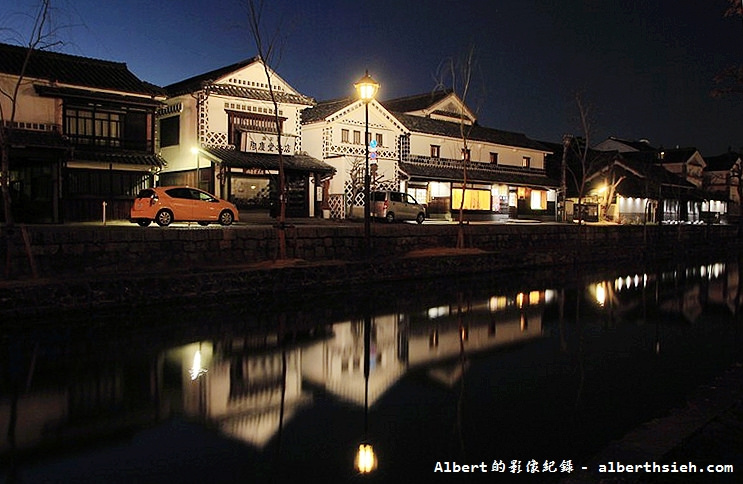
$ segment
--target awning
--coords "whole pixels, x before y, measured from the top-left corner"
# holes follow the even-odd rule
[[[203,147],[203,151],[210,155],[220,162],[229,167],[249,169],[270,170],[274,171],[279,169],[279,158],[278,154],[261,153],[251,152],[243,152],[232,148],[222,147]],[[283,155],[284,170],[298,171],[330,175],[334,173],[335,169],[331,166],[319,160],[307,155]]]
[[[88,162],[114,164],[135,165],[146,167],[164,168],[167,164],[166,160],[156,154],[151,154],[135,152],[109,152],[91,151],[75,150],[72,157],[72,161],[83,162]]]

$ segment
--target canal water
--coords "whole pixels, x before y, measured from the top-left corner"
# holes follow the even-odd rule
[[[636,426],[684,405],[695,388],[711,381],[741,357],[739,266],[735,261],[720,260],[681,266],[507,273],[469,278],[389,282],[370,286],[363,293],[318,291],[251,300],[233,298],[167,307],[134,307],[115,313],[87,313],[21,324],[3,322],[0,391],[0,482],[181,482],[397,482],[454,477],[437,471],[484,463],[488,480],[509,481],[512,461],[518,461],[527,482],[551,482],[578,472],[592,455]],[[363,477],[354,467],[355,453],[362,442],[373,446],[377,469]]]

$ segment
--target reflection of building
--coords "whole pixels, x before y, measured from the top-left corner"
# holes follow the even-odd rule
[[[296,347],[289,349],[256,347],[241,339],[234,339],[213,346],[209,343],[193,344],[175,350],[180,356],[182,366],[189,371],[182,371],[184,411],[189,415],[206,419],[217,424],[224,433],[259,447],[264,447],[279,430],[282,399],[284,407],[284,422],[288,421],[297,409],[309,400],[309,395],[302,391],[301,366],[301,350]],[[197,352],[201,353],[202,368],[200,372],[192,366]]]
[[[461,310],[455,305],[432,308],[425,314],[418,317],[411,317],[408,339],[408,363],[410,367],[421,366],[458,357],[461,351],[460,339],[466,353],[476,352],[496,347],[525,341],[542,335],[542,313],[545,293],[537,291],[525,294],[521,292],[514,296],[495,296],[480,305],[471,305]]]
[[[322,386],[336,396],[359,405],[364,405],[365,394],[363,320],[339,323],[334,324],[334,337],[317,343],[303,350],[302,374],[306,379],[314,384]],[[406,369],[399,357],[399,340],[400,325],[397,314],[374,317],[371,330],[369,386],[369,405],[373,404],[381,395],[399,379]]]
[[[463,341],[463,348],[466,354],[525,341],[542,336],[542,312],[547,292],[534,291],[509,297],[496,296],[479,304],[469,304],[467,310],[458,317],[456,306],[440,306],[408,317],[396,314],[375,316],[372,333],[371,358],[372,362],[369,383],[369,403],[373,403],[410,369],[423,368],[456,358],[461,354],[460,337]],[[343,399],[362,405],[364,401],[363,348],[363,321],[335,324],[335,337],[315,344],[303,351],[303,377]]]
[[[611,281],[601,281],[588,285],[587,291],[591,298],[598,306],[607,308],[612,318],[618,321],[631,321],[646,322],[650,318],[672,323],[671,315],[679,317],[686,321],[694,323],[709,305],[717,305],[734,314],[738,288],[738,271],[722,263],[704,265],[662,272],[658,274],[637,274],[618,277]],[[655,313],[649,316],[643,309],[649,299],[652,303]]]
[[[151,424],[155,419],[156,411],[155,404],[158,390],[152,385],[160,379],[149,355],[139,355],[123,364],[118,361],[90,361],[83,358],[67,357],[59,358],[59,349],[55,347],[53,363],[43,356],[19,355],[11,371],[20,372],[24,383],[16,382],[18,394],[0,394],[0,427],[4,435],[0,442],[0,455],[10,450],[10,435],[15,441],[16,449],[22,451],[42,445],[47,447],[62,446],[82,438],[91,441],[114,434],[122,430]],[[29,360],[34,362],[30,370],[25,366]],[[14,396],[18,400],[13,404]]]

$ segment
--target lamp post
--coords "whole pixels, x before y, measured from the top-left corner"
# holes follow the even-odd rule
[[[368,105],[374,98],[379,88],[379,84],[371,78],[367,70],[364,75],[354,86],[365,106],[365,165],[364,188],[364,234],[367,254],[365,255],[370,256],[370,185],[369,162],[369,118]]]
[[[364,409],[364,440],[359,446],[355,460],[355,468],[361,474],[367,474],[372,472],[376,469],[378,462],[372,446],[368,438],[368,420],[369,404],[368,400],[369,390],[371,334],[371,316],[368,305],[367,305],[364,323],[364,378],[365,386]]]

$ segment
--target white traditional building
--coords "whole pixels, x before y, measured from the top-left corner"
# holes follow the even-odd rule
[[[695,147],[679,147],[667,149],[653,147],[647,140],[631,141],[614,137],[610,137],[595,146],[597,151],[618,151],[627,159],[646,165],[654,165],[684,181],[689,186],[683,186],[677,182],[667,186],[676,187],[665,192],[659,201],[659,220],[667,222],[690,222],[717,221],[728,213],[728,197],[715,190],[709,190],[705,180],[710,180],[705,174],[707,162],[700,152]]]
[[[158,112],[160,153],[169,163],[161,175],[160,184],[186,184],[199,187],[234,202],[242,210],[266,210],[277,205],[278,195],[279,150],[281,149],[287,185],[287,215],[292,216],[311,216],[315,214],[317,200],[315,186],[324,177],[329,177],[333,171],[329,165],[303,154],[300,119],[300,112],[314,103],[311,98],[301,94],[264,64],[260,58],[253,58],[164,87],[168,95],[167,106]],[[269,89],[269,79],[278,107],[277,113]],[[277,131],[276,117],[282,129]]]
[[[502,131],[480,126],[469,108],[449,89],[426,94],[401,98],[383,102],[372,101],[368,104],[370,141],[376,144],[370,163],[372,189],[400,190],[412,194],[419,202],[428,204],[429,216],[447,218],[462,205],[469,217],[493,218],[498,215],[554,216],[557,183],[546,176],[544,161],[549,149],[522,134]],[[304,147],[310,155],[331,164],[337,171],[326,187],[329,202],[327,207],[334,217],[346,217],[351,208],[363,206],[363,179],[365,168],[365,104],[359,100],[346,98],[320,103],[304,112],[302,118]],[[467,186],[462,189],[466,167]],[[468,141],[464,151],[463,131]]]
[[[366,129],[366,109],[368,108],[369,129],[370,139],[376,143],[376,151],[370,153],[371,190],[403,190],[399,161],[410,132],[387,110],[376,100],[370,101],[367,107],[361,100],[345,99],[318,103],[315,107],[307,109],[302,116],[303,145],[310,156],[321,159],[333,167],[337,173],[325,185],[324,209],[330,210],[334,218],[343,218],[360,214],[364,203],[363,188],[366,160],[366,147],[364,140]],[[355,206],[357,211],[352,213]]]

